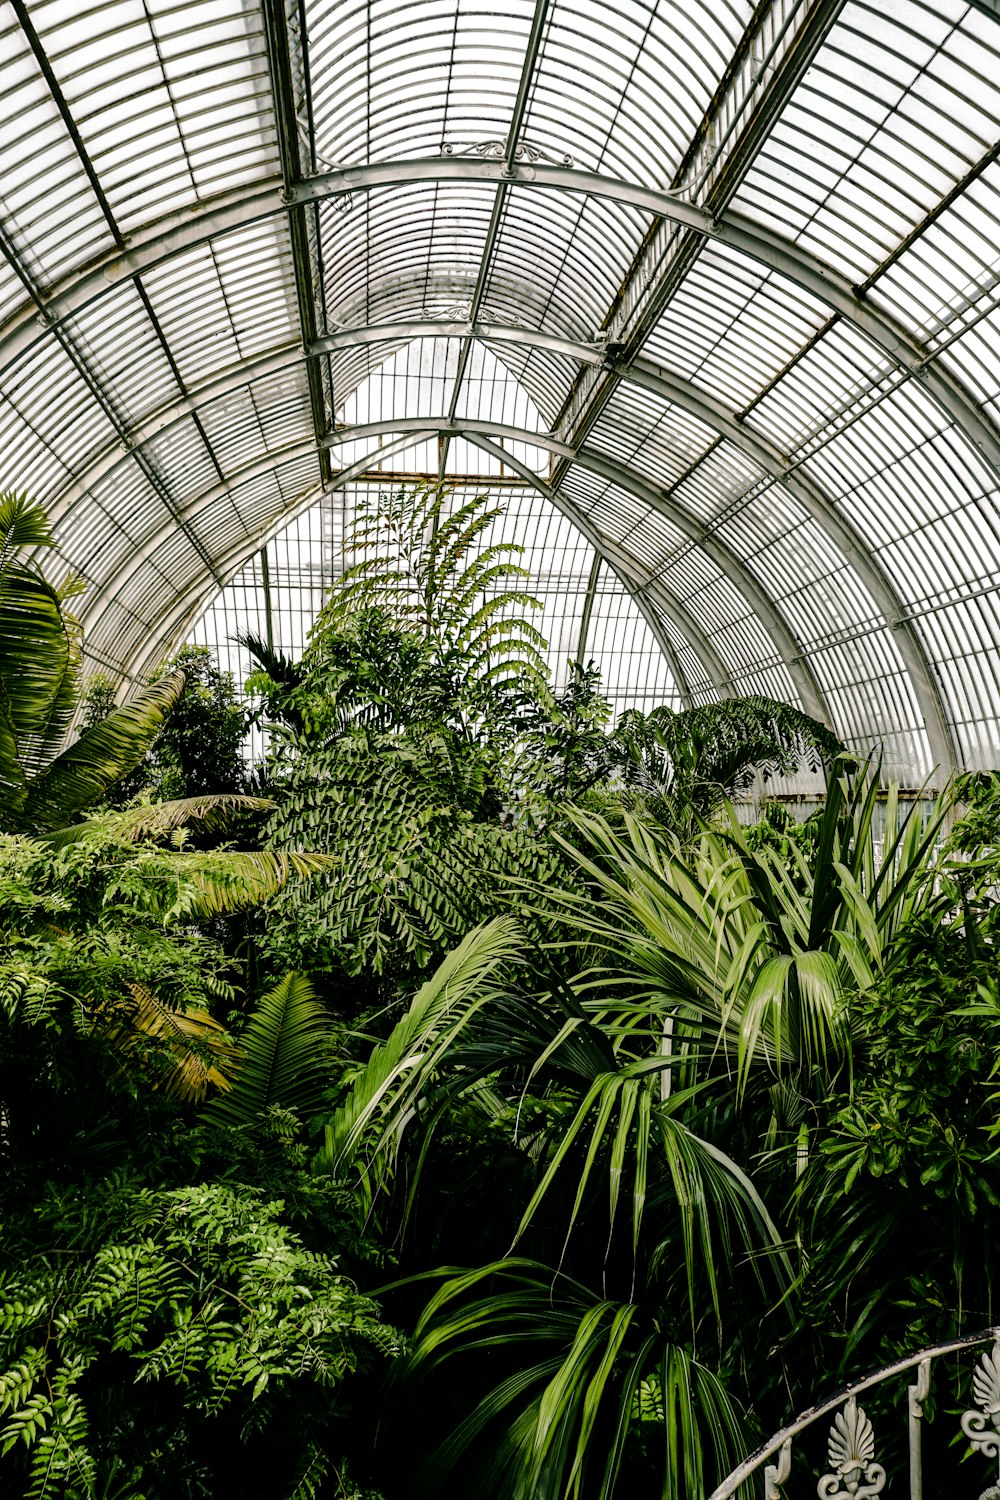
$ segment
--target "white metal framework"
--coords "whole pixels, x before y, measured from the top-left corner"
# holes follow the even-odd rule
[[[301,637],[334,532],[363,488],[400,472],[440,473],[501,489],[546,605],[556,656],[598,656],[617,700],[696,702],[720,693],[764,691],[799,702],[858,744],[883,741],[888,769],[917,785],[933,766],[1000,764],[1000,356],[1000,24],[995,0],[509,0],[501,12],[471,0],[0,0],[0,487],[25,488],[49,506],[65,558],[89,582],[83,613],[91,659],[124,680],[146,671],[213,609],[223,624],[232,591]]]

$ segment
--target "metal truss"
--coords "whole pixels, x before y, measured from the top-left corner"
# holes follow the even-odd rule
[[[602,537],[584,513],[562,493],[556,491],[506,449],[480,434],[468,434],[471,441],[482,450],[514,468],[573,523],[595,549],[595,560],[588,582],[577,657],[579,664],[584,665],[587,638],[602,560],[611,566],[649,625],[674,677],[684,708],[690,707],[694,700],[686,674],[669,637],[663,630],[657,615],[669,620],[691,647],[717,694],[722,697],[732,691],[733,684],[720,655],[702,626],[680,600],[666,590],[627,553],[615,548]]]
[[[508,179],[516,162],[520,138],[549,11],[549,0],[536,0],[516,95],[501,158],[501,180],[496,190],[490,220],[470,301],[469,323],[478,322],[502,226],[508,191]],[[449,422],[455,418],[473,341],[471,334],[463,336],[448,412]],[[439,472],[443,476],[447,463],[449,437],[447,433],[442,437]]]
[[[371,423],[340,429],[323,440],[332,447],[377,436],[435,435],[444,431],[453,436],[504,438],[545,449],[558,457],[565,457],[619,488],[669,520],[697,548],[701,549],[743,597],[768,634],[792,678],[804,710],[826,722],[831,722],[829,707],[804,648],[752,572],[738,555],[673,498],[662,493],[642,476],[618,462],[584,448],[573,450],[555,438],[506,424],[460,420],[450,424],[444,415]],[[193,515],[214,500],[265,472],[297,460],[312,451],[308,445],[297,444],[269,455],[231,477],[227,483],[195,498],[187,509]],[[169,533],[165,530],[146,538],[143,549],[104,581],[104,591],[110,595],[141,567],[145,558]],[[607,543],[601,544],[607,556]]]
[[[719,653],[693,614],[632,555],[601,537],[587,517],[566,496],[553,492],[537,474],[483,434],[466,430],[461,435],[520,474],[524,480],[544,496],[581,532],[634,600],[666,658],[685,708],[694,701],[690,685],[670,638],[663,629],[660,618],[668,619],[690,646],[720,698],[737,690]],[[405,432],[393,440],[369,450],[359,459],[335,474],[327,486],[311,485],[278,515],[254,541],[250,553],[244,544],[230,550],[218,560],[217,571],[227,583],[252,554],[260,550],[325,491],[331,494],[359,477],[378,462],[426,438],[427,430]],[[159,631],[145,642],[133,671],[138,678],[184,637],[205,604],[211,589],[201,588],[193,596],[187,588],[176,606],[164,616]],[[276,456],[281,464],[306,456],[311,449],[305,443]],[[113,581],[122,586],[138,567],[127,564],[118,570]],[[233,487],[259,475],[260,466],[252,465],[233,481]]]
[[[293,59],[293,37],[284,0],[261,0],[267,41],[276,129],[284,183],[284,197],[289,200],[293,189],[303,178],[300,121],[308,106],[308,91],[296,88],[297,68]],[[303,343],[307,345],[318,335],[317,288],[322,285],[322,273],[316,263],[307,215],[316,211],[296,202],[288,208],[288,219],[297,302]],[[321,366],[318,361],[311,361],[307,371],[310,406],[323,483],[331,479],[328,455],[322,449],[320,438],[328,423]]]
[[[547,349],[614,372],[617,378],[646,389],[695,417],[725,437],[789,491],[823,530],[857,573],[895,637],[924,718],[934,763],[948,769],[960,763],[937,680],[919,637],[893,584],[865,543],[820,488],[788,456],[696,386],[639,357],[626,366],[604,359],[599,347],[496,324],[420,320],[340,330],[309,345],[310,357],[359,344],[410,340],[422,337],[474,337],[495,342]],[[151,417],[128,435],[134,450],[175,422],[246,384],[302,364],[303,352],[297,345],[287,345],[216,376]],[[118,444],[106,450],[54,500],[55,513],[60,516],[126,457]],[[579,444],[566,443],[556,458],[567,466],[576,460]],[[271,466],[265,460],[254,476]]]
[[[315,176],[285,191],[275,179],[240,193],[226,194],[200,208],[172,216],[130,237],[125,248],[66,281],[47,298],[12,321],[0,345],[0,370],[55,325],[96,302],[116,285],[219,235],[287,211],[293,203],[317,202],[344,194],[410,184],[500,180],[523,187],[590,195],[643,210],[715,240],[780,274],[829,308],[863,335],[928,394],[965,435],[1000,479],[1000,433],[957,378],[933,364],[934,354],[897,321],[855,290],[848,279],[785,238],[745,217],[728,212],[717,217],[670,194],[569,167],[538,162],[512,165],[453,156],[345,168]]]
[[[814,0],[811,5],[793,6],[787,14],[781,5],[759,6],[728,71],[728,88],[724,81],[708,109],[671,189],[697,205],[715,222],[732,200],[775,123],[844,7],[845,0]],[[602,324],[602,330],[621,350],[623,364],[636,358],[663,312],[697,260],[705,242],[705,233],[664,218],[646,237]],[[599,371],[582,370],[567,395],[557,429],[572,442],[584,441],[622,378],[618,371],[605,368]],[[756,48],[756,65],[747,72]],[[766,38],[776,32],[769,46]]]

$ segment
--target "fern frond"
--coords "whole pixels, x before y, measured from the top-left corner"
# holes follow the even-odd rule
[[[330,1039],[331,1020],[306,976],[291,972],[260,999],[240,1040],[243,1057],[230,1090],[210,1103],[202,1115],[208,1122],[233,1126],[253,1125],[272,1105],[295,1110],[304,1117],[318,1109],[330,1084],[329,1060],[325,1050]]]
[[[141,762],[185,688],[186,676],[181,670],[164,677],[82,733],[78,739],[31,782],[23,808],[25,820],[38,831],[50,832],[67,824],[83,809],[100,801],[106,792]]]
[[[111,833],[133,840],[164,837],[180,828],[196,823],[209,832],[225,831],[236,816],[242,813],[268,813],[276,806],[270,799],[229,793],[187,798],[117,810],[86,821],[63,828],[45,836],[46,844],[57,849],[86,838],[93,832]]]
[[[197,1007],[173,1007],[165,1003],[148,985],[131,982],[126,986],[133,1003],[105,1028],[105,1034],[126,1052],[134,1051],[141,1038],[164,1048],[172,1065],[159,1084],[163,1091],[189,1103],[202,1102],[210,1088],[227,1089],[241,1052],[226,1030],[205,1011]]]

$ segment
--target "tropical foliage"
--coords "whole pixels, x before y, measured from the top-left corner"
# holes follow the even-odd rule
[[[609,793],[675,822],[678,806],[705,809],[752,778],[755,769],[789,772],[804,756],[828,757],[840,747],[831,732],[798,711],[762,698],[673,715],[668,709],[629,715],[609,734],[610,709],[593,668],[572,667],[564,690],[553,692],[540,654],[541,638],[528,617],[539,603],[525,594],[517,544],[489,539],[501,512],[482,495],[450,508],[449,492],[438,484],[375,497],[362,509],[346,544],[351,562],[317,621],[302,660],[294,665],[256,639],[244,640],[262,666],[250,684],[260,696],[274,746],[271,774],[278,807],[269,828],[275,846],[327,850],[338,862],[338,873],[319,900],[287,897],[272,932],[282,964],[418,977],[474,924],[510,909],[524,880],[560,881],[573,878],[548,832],[562,821],[564,803]]]
[[[521,706],[551,700],[539,651],[541,639],[523,613],[536,603],[517,588],[525,579],[515,544],[497,542],[474,549],[500,515],[481,496],[449,511],[447,492],[438,485],[381,498],[361,512],[347,544],[354,558],[318,619],[303,658],[293,669],[256,641],[247,641],[265,669],[250,682],[266,702],[275,750],[271,771],[278,804],[269,833],[274,846],[324,850],[337,860],[337,874],[318,901],[284,900],[273,934],[285,963],[392,974],[418,973],[500,901],[512,877],[553,866],[553,856],[527,821],[513,817],[519,789],[518,738]]]
[[[158,801],[179,801],[194,795],[229,796],[247,791],[248,771],[242,749],[247,730],[248,713],[239,703],[231,674],[222,673],[206,647],[186,646],[168,661],[163,675],[183,674],[184,687],[135,770],[114,785],[110,800],[118,807],[143,791]],[[100,673],[88,680],[82,707],[82,722],[89,727],[105,722],[117,706],[114,686],[109,678]]]
[[[282,1493],[297,1499],[315,1494],[324,1480],[337,1477],[323,1428],[331,1402],[313,1399],[313,1389],[329,1393],[375,1354],[392,1355],[399,1347],[397,1338],[327,1256],[308,1251],[280,1219],[283,1206],[250,1189],[217,1184],[157,1191],[109,1182],[102,1193],[89,1184],[85,1202],[72,1188],[53,1193],[38,1209],[42,1223],[64,1236],[67,1221],[78,1220],[73,1244],[21,1267],[10,1264],[0,1283],[5,1316],[0,1331],[0,1449],[11,1484],[33,1499],[55,1494],[173,1494],[178,1482],[199,1492],[251,1492],[255,1454],[268,1475],[282,1469]],[[287,1443],[286,1463],[275,1462],[275,1449]]]
[[[1000,1129],[1000,795],[996,776],[968,777],[941,800],[905,800],[798,709],[761,698],[613,718],[593,666],[576,666],[552,687],[515,548],[496,542],[498,511],[431,486],[374,499],[349,540],[349,564],[297,662],[257,640],[250,700],[271,752],[251,778],[233,764],[247,717],[210,659],[189,651],[120,709],[108,684],[92,689],[78,740],[80,640],[68,599],[27,556],[51,541],[42,513],[12,496],[0,508],[0,768],[4,779],[0,871],[0,1489],[18,1500],[147,1500],[244,1495],[270,1500],[406,1500],[471,1493],[486,1500],[702,1500],[738,1456],[819,1391],[890,1356],[995,1321]],[[756,820],[730,801],[808,766],[826,771],[826,795],[805,823],[773,797]]]
[[[80,587],[71,576],[55,587],[25,554],[54,545],[44,512],[21,495],[0,494],[0,786],[3,826],[10,831],[40,832],[58,828],[101,800],[106,792],[141,761],[182,692],[186,678],[180,671],[169,674],[83,732],[71,746],[60,751],[77,707],[81,649],[79,626],[66,606]]]

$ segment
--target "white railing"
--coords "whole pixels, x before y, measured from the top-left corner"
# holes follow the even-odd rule
[[[983,1345],[993,1345],[975,1360],[972,1377],[972,1405],[960,1418],[961,1431],[974,1451],[994,1460],[994,1475],[978,1500],[1000,1500],[1000,1326],[952,1342],[925,1349],[872,1373],[806,1411],[737,1467],[716,1489],[708,1500],[728,1500],[760,1475],[764,1500],[793,1500],[785,1486],[791,1475],[795,1439],[815,1424],[834,1413],[827,1444],[827,1471],[818,1477],[815,1488],[820,1500],[860,1500],[880,1494],[887,1483],[887,1471],[877,1460],[874,1428],[857,1399],[862,1393],[912,1369],[917,1378],[907,1389],[908,1444],[910,1500],[923,1500],[922,1431],[934,1360]],[[901,1495],[897,1484],[892,1493]]]

